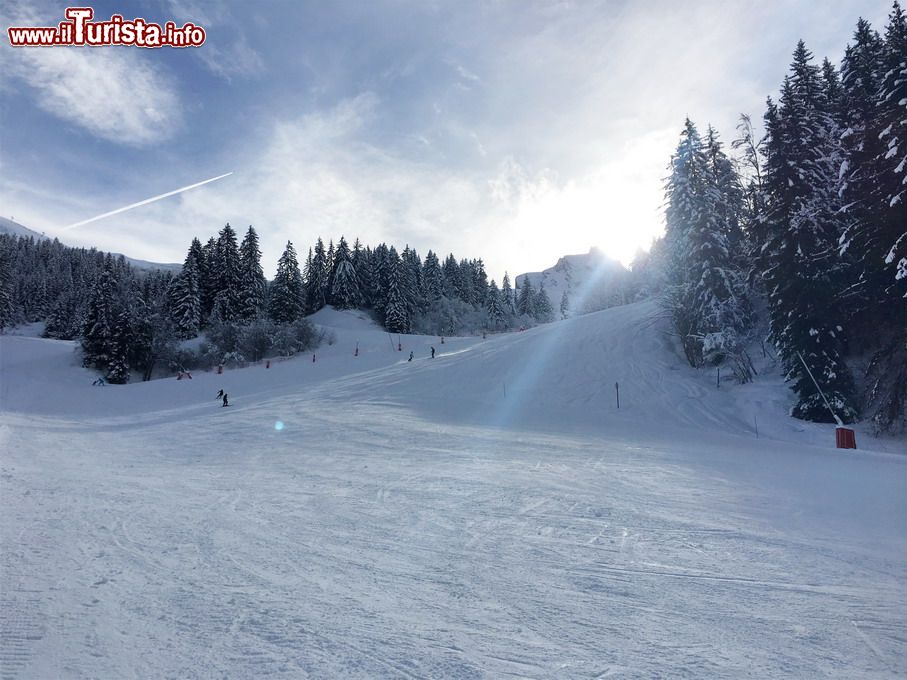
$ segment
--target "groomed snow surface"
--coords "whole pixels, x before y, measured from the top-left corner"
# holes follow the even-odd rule
[[[314,320],[335,332],[336,342],[312,355],[237,370],[120,386],[92,387],[93,374],[78,367],[73,343],[12,336],[0,337],[0,539],[0,678],[891,678],[907,676],[907,449],[904,440],[877,440],[858,430],[858,451],[835,450],[833,427],[789,420],[790,394],[775,376],[752,385],[715,387],[715,374],[686,368],[664,333],[653,305],[643,302],[520,332],[477,338],[400,337],[390,337],[355,313],[323,310]],[[232,405],[223,409],[214,394],[223,387]]]

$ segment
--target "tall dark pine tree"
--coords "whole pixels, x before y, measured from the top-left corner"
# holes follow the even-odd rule
[[[98,279],[91,296],[88,306],[82,334],[83,365],[87,367],[94,367],[102,370],[106,369],[111,357],[111,340],[116,317],[115,300],[116,284],[110,269],[105,269]]]
[[[127,307],[120,312],[113,330],[110,344],[111,348],[107,371],[107,382],[114,384],[125,384],[129,382],[130,376],[130,368],[129,357],[133,340],[133,331],[130,311]]]
[[[545,289],[543,281],[535,295],[535,299],[533,305],[535,318],[542,323],[547,323],[553,320],[553,308],[549,297]]]
[[[284,252],[279,259],[276,275],[271,285],[269,304],[270,317],[275,321],[282,323],[292,322],[302,317],[304,313],[304,288],[296,253],[292,243],[288,241]]]
[[[712,231],[714,224],[710,221],[709,206],[712,197],[709,179],[708,160],[703,149],[702,141],[692,121],[687,119],[676,151],[671,162],[671,173],[666,186],[666,228],[665,241],[668,249],[669,257],[665,298],[674,329],[680,339],[686,359],[694,367],[702,364],[702,322],[697,313],[698,282],[690,268],[696,242]]]
[[[494,330],[499,330],[503,328],[505,315],[499,288],[494,280],[489,283],[486,299],[485,306],[489,321],[490,328]]]
[[[801,40],[795,51],[790,76],[785,78],[778,110],[771,109],[766,120],[766,205],[763,219],[767,239],[761,251],[761,269],[769,299],[772,338],[780,352],[786,375],[799,399],[791,414],[805,420],[831,422],[832,418],[810,376],[811,372],[839,417],[850,423],[857,415],[853,380],[843,358],[844,340],[843,315],[834,293],[842,288],[840,261],[837,257],[840,224],[834,194],[835,181],[834,154],[838,145],[817,67],[812,62],[812,56]],[[810,370],[804,368],[801,356]]]
[[[410,326],[410,308],[407,298],[407,277],[404,263],[392,247],[390,251],[390,264],[385,311],[385,326],[389,331],[397,333],[408,333]]]
[[[876,118],[869,137],[877,139],[879,148],[873,148],[862,156],[870,156],[868,177],[874,180],[869,196],[860,195],[869,206],[865,212],[870,216],[862,222],[855,220],[857,228],[852,231],[852,248],[862,255],[861,281],[863,285],[867,324],[873,330],[878,349],[873,356],[867,372],[867,398],[872,420],[878,429],[894,432],[907,431],[907,18],[899,4],[895,1],[886,30],[880,58],[881,65],[878,91],[874,101]]]
[[[520,289],[516,305],[518,314],[526,316],[535,316],[535,296],[529,276],[526,276]]]
[[[327,257],[322,239],[319,237],[316,242],[307,281],[307,308],[312,312],[319,310],[327,303],[326,295],[329,291],[329,281],[328,277],[332,266]]]
[[[352,262],[351,254],[345,240],[342,236],[335,252],[335,265],[331,293],[332,304],[339,309],[351,309],[359,306],[361,299],[357,274]]]
[[[10,273],[11,267],[11,254],[6,247],[0,246],[0,334],[4,331],[6,327],[10,325],[12,321],[13,310],[12,299],[12,281]]]
[[[215,298],[218,292],[217,257],[217,242],[212,236],[202,249],[201,265],[199,269],[199,287],[202,306],[202,317],[203,323],[207,324],[213,311]]]
[[[215,251],[214,274],[216,278],[216,292],[212,314],[218,321],[229,322],[240,319],[241,305],[240,292],[242,283],[239,251],[237,244],[235,232],[228,223],[219,233]]]
[[[250,224],[239,250],[240,267],[239,318],[245,321],[254,319],[261,315],[264,309],[267,284],[260,262],[261,258],[258,235]]]
[[[200,329],[201,311],[201,299],[198,273],[195,259],[190,251],[183,266],[181,273],[172,280],[168,292],[168,307],[170,311],[170,317],[175,326],[180,337],[186,339],[196,337]]]
[[[431,304],[440,300],[444,292],[444,288],[443,275],[438,257],[429,249],[424,261],[422,277],[424,292],[424,296]]]
[[[505,272],[502,282],[501,291],[503,308],[505,313],[511,315],[516,313],[516,303],[513,288],[512,290],[509,274]]]
[[[741,220],[743,194],[735,169],[723,152],[716,132],[710,126],[706,140],[702,140],[692,122],[687,118],[671,167],[671,175],[667,183],[666,242],[670,253],[669,284],[666,298],[673,322],[688,361],[694,366],[734,359],[738,378],[745,381],[750,379],[749,363],[743,351],[743,335],[750,322],[745,280],[740,268],[744,265]]]

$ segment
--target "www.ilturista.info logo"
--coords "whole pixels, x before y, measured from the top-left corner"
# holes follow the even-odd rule
[[[94,46],[123,45],[149,48],[172,47],[198,47],[205,43],[206,33],[202,27],[188,22],[179,27],[171,20],[162,25],[145,21],[142,17],[126,21],[122,15],[114,14],[109,21],[91,21],[95,13],[91,7],[70,7],[64,12],[68,21],[61,21],[57,26],[45,27],[9,27],[7,31],[10,43],[14,47],[37,46],[45,47],[62,46]]]

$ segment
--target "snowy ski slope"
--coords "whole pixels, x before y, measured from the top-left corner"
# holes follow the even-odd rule
[[[308,356],[180,380],[92,388],[93,374],[77,366],[72,344],[26,337],[0,337],[0,678],[303,677],[402,678],[903,677],[907,672],[907,457],[903,440],[876,440],[859,430],[857,452],[834,450],[832,428],[788,419],[789,394],[775,376],[741,388],[683,366],[648,302],[518,332],[480,338],[401,337],[393,339],[355,313],[324,310],[314,320],[333,330],[337,342]],[[213,396],[223,387],[234,405],[222,409]],[[620,410],[615,405],[614,382],[620,381]]]

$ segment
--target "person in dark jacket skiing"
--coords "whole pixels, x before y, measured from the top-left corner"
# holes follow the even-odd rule
[[[224,396],[224,392],[223,389],[220,389],[216,396],[216,398],[221,398]]]
[[[435,358],[435,349],[432,345],[431,350],[431,357],[432,359]]]
[[[411,350],[408,360],[410,363],[413,359],[414,357],[414,352],[412,351]]]
[[[226,407],[229,406],[227,393],[224,393],[223,396],[223,402],[222,407]]]

